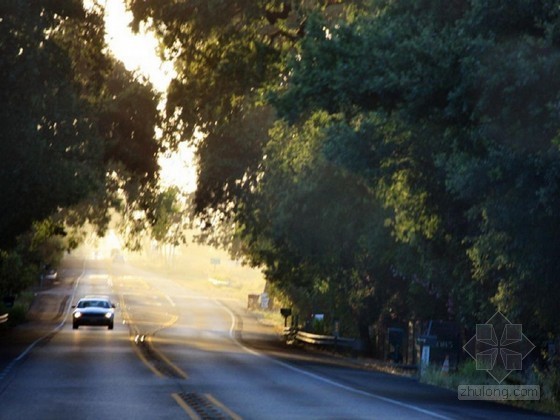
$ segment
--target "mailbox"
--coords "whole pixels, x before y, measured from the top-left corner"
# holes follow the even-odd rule
[[[292,313],[292,309],[290,308],[281,308],[280,311],[281,315],[285,318],[290,317]]]

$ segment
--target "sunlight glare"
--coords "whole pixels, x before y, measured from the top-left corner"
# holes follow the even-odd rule
[[[158,92],[165,94],[169,84],[175,73],[172,62],[162,62],[158,52],[158,42],[153,34],[141,29],[139,34],[133,33],[130,27],[132,19],[132,13],[126,10],[123,0],[104,1],[106,33],[105,40],[111,51],[117,59],[123,62],[127,70],[137,72],[146,77]],[[196,189],[196,172],[193,149],[184,144],[180,144],[177,152],[169,156],[160,156],[159,161],[161,168],[160,174],[162,187],[178,186],[183,192],[189,193]],[[84,0],[84,5],[88,8],[92,8],[96,1]],[[160,109],[164,106],[162,102]]]
[[[158,47],[158,43],[154,35],[148,32],[142,30],[137,34],[133,33],[129,25],[132,20],[132,13],[127,11],[122,1],[113,0],[106,2],[105,9],[106,41],[114,55],[123,62],[126,68],[130,71],[138,71],[149,79],[157,91],[162,92],[166,91],[170,81],[174,75],[173,64],[169,62],[162,62],[157,53]]]
[[[161,168],[160,174],[162,181],[162,187],[178,186],[183,192],[193,192],[196,188],[196,169],[194,163],[194,154],[193,149],[184,143],[183,143],[179,145],[177,152],[169,156],[161,156],[159,160]]]

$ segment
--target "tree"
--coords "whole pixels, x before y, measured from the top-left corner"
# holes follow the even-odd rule
[[[558,64],[557,13],[551,3],[504,2],[460,2],[452,14],[439,2],[400,2],[377,2],[377,13],[335,28],[319,18],[307,26],[308,32],[293,62],[292,78],[280,89],[274,102],[282,116],[295,123],[322,109],[331,114],[342,114],[350,121],[363,121],[373,115],[377,122],[373,135],[362,144],[340,136],[331,157],[357,176],[365,178],[392,214],[390,225],[397,240],[406,246],[394,262],[398,273],[408,278],[411,285],[422,284],[441,299],[454,301],[454,316],[466,323],[488,318],[497,308],[506,311],[542,333],[559,333],[552,316],[534,302],[547,301],[543,308],[553,307],[558,266],[552,254],[558,222],[547,206],[554,201],[558,158],[557,80],[552,75]]]
[[[143,214],[148,225],[153,221],[151,209],[157,192],[159,143],[155,131],[161,121],[157,106],[159,98],[147,82],[136,78],[106,52],[102,11],[98,6],[86,11],[80,0],[38,2],[24,5],[16,1],[5,1],[0,6],[0,99],[5,106],[0,110],[0,189],[2,196],[0,207],[0,249],[7,249],[4,267],[37,266],[54,259],[61,247],[75,247],[78,237],[67,233],[88,222],[96,226],[101,234],[107,227],[110,209],[137,210]],[[26,287],[26,282],[16,280],[30,277],[17,274],[7,280],[10,290],[16,291]],[[70,238],[67,244],[62,244],[59,239],[65,235]],[[125,216],[133,219],[138,212],[131,210]]]
[[[0,78],[2,85],[0,96],[3,104],[11,104],[0,111],[0,167],[0,182],[3,198],[0,210],[0,246],[13,245],[16,236],[30,227],[32,222],[46,217],[58,208],[78,201],[99,185],[96,166],[98,162],[95,150],[99,147],[99,139],[89,123],[83,103],[73,90],[73,84],[68,56],[62,51],[54,40],[46,32],[56,26],[56,20],[74,16],[79,19],[80,13],[71,1],[63,5],[33,5],[26,9],[15,2],[6,2],[0,5],[2,18],[0,42]]]
[[[158,194],[157,203],[154,213],[155,224],[154,222],[151,229],[151,237],[157,241],[161,245],[168,245],[173,248],[185,243],[186,239],[185,235],[189,220],[188,215],[188,210],[184,201],[186,201],[177,187],[171,187]]]
[[[155,128],[160,122],[157,106],[158,98],[149,85],[136,79],[111,57],[107,55],[101,11],[96,9],[85,11],[80,1],[40,3],[25,8],[12,1],[2,5],[1,63],[2,101],[11,105],[0,110],[0,142],[2,161],[0,179],[4,199],[0,207],[0,246],[13,246],[16,236],[29,228],[34,221],[41,220],[60,209],[69,207],[88,199],[90,204],[103,205],[105,214],[109,205],[114,205],[117,193],[125,192],[128,202],[137,202],[141,209],[149,209],[151,192],[156,190],[158,168],[157,157],[159,146],[155,136]],[[93,200],[93,194],[106,197]],[[107,218],[97,217],[99,223]]]
[[[210,227],[218,219],[235,226],[235,235],[251,264],[264,265],[267,277],[284,292],[307,290],[307,296],[325,298],[329,293],[362,324],[388,312],[397,317],[450,317],[471,326],[487,319],[497,309],[507,310],[542,337],[560,332],[550,311],[559,297],[557,290],[558,266],[554,253],[559,222],[555,214],[558,177],[558,120],[559,16],[555,2],[455,0],[451,1],[376,0],[343,4],[277,1],[184,1],[130,1],[136,24],[150,21],[165,47],[164,54],[176,60],[178,73],[168,93],[168,114],[180,117],[187,138],[199,128],[206,138],[195,141],[200,172],[194,207]]]
[[[211,226],[219,213],[225,218],[233,213],[245,194],[255,183],[264,145],[273,120],[270,108],[266,106],[264,94],[269,86],[277,84],[286,75],[285,56],[304,35],[307,16],[314,10],[339,10],[338,6],[329,1],[321,2],[299,2],[270,0],[212,1],[191,0],[178,3],[173,1],[145,1],[129,0],[128,4],[134,16],[133,26],[138,28],[141,23],[149,26],[159,36],[163,46],[162,55],[175,61],[177,76],[171,83],[167,97],[167,115],[179,116],[184,137],[195,145],[199,171],[195,201],[195,212]],[[199,130],[205,139],[199,142],[194,135]]]

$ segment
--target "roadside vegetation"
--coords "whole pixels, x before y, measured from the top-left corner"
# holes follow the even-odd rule
[[[537,401],[510,400],[504,403],[521,407],[531,410],[540,411],[558,415],[560,411],[559,389],[560,379],[553,371],[547,374],[535,369],[530,369],[520,373],[513,373],[504,381],[503,385],[517,385],[526,383],[540,386],[541,398]],[[433,365],[427,367],[422,373],[420,377],[421,382],[449,389],[457,393],[458,386],[471,384],[484,385],[496,385],[495,380],[488,375],[486,371],[476,369],[476,363],[470,360],[460,364],[456,371],[448,372],[442,372],[441,367]]]

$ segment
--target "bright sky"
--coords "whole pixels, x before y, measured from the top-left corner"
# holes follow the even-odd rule
[[[162,63],[157,53],[158,43],[154,36],[148,33],[134,34],[128,26],[132,20],[132,14],[126,11],[122,0],[107,0],[102,3],[106,9],[105,21],[107,34],[106,41],[114,55],[123,62],[126,68],[131,71],[138,71],[149,79],[157,91],[164,93],[174,73],[173,66],[170,62]],[[193,150],[182,144],[176,154],[160,158],[162,185],[166,187],[173,185],[179,186],[183,191],[190,192],[196,188],[196,170],[193,157]],[[93,0],[84,0],[85,5]]]
[[[132,20],[132,14],[126,10],[122,1],[117,0],[105,1],[105,8],[106,12],[105,21],[107,34],[106,35],[106,41],[115,56],[122,60],[128,70],[133,71],[138,71],[148,77],[156,89],[161,92],[165,92],[173,74],[173,67],[172,63],[162,63],[157,54],[158,43],[154,36],[148,33],[134,34],[128,26]]]

